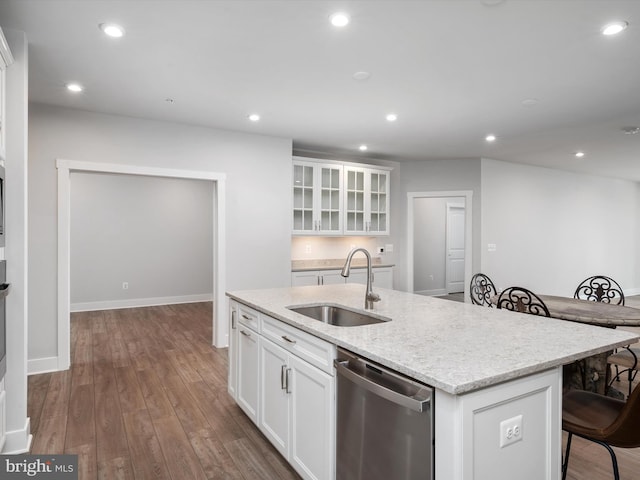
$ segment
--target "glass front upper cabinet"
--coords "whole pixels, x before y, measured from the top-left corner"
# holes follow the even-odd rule
[[[338,235],[342,233],[342,165],[336,164],[320,164],[294,160],[293,167],[293,234],[318,235]]]
[[[390,180],[389,171],[367,168],[345,166],[346,185],[345,190],[345,222],[344,231],[345,235],[389,235],[389,188]]]

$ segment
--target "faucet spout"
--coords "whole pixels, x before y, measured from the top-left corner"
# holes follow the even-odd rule
[[[380,301],[380,296],[372,291],[372,261],[370,253],[366,249],[359,247],[351,250],[348,255],[341,273],[342,276],[346,278],[350,275],[350,268],[352,259],[355,253],[359,251],[363,252],[366,257],[367,263],[367,282],[365,296],[365,309],[372,310],[374,302]]]

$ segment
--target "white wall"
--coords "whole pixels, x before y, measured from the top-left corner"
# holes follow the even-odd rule
[[[28,298],[31,294],[28,289],[27,204],[27,168],[28,66],[28,55],[27,40],[23,32],[5,30],[4,32],[15,61],[7,70],[6,115],[6,158],[5,162],[6,186],[6,204],[5,208],[6,234],[5,257],[7,261],[7,280],[12,286],[6,301],[7,373],[5,377],[6,399],[6,425],[7,435],[3,453],[22,453],[27,451],[30,441],[30,427],[27,415],[27,333],[29,321]]]
[[[638,266],[639,245],[638,228],[640,190],[637,183],[543,168],[482,159],[482,272],[490,276],[499,288],[515,285],[524,286],[540,293],[572,296],[578,283],[588,276],[599,274],[607,275],[617,280],[625,290],[639,289]],[[496,252],[486,252],[488,243],[496,244]]]
[[[404,163],[397,170],[395,182],[392,176],[392,210],[393,232],[389,240],[395,244],[394,249],[396,261],[396,268],[394,274],[394,288],[406,291],[408,287],[407,280],[407,203],[407,192],[459,191],[467,190],[473,192],[472,204],[473,272],[477,271],[480,266],[480,236],[481,214],[480,208],[481,190],[481,159],[444,159]]]
[[[290,281],[291,140],[164,122],[94,113],[32,103],[29,118],[29,203],[30,293],[29,360],[56,356],[57,321],[56,317],[57,247],[56,175],[55,160],[61,158],[71,160],[226,173],[226,231],[227,290],[288,286]]]
[[[98,173],[74,172],[71,176],[71,243],[70,280],[71,302],[73,311],[212,299],[213,287],[212,249],[213,241],[213,186],[211,181]],[[127,282],[129,289],[122,289],[123,282]]]

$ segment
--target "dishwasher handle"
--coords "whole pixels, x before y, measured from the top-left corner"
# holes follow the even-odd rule
[[[375,382],[353,371],[348,367],[349,361],[335,359],[334,364],[338,373],[359,386],[369,391],[374,394],[399,405],[418,412],[428,411],[432,396],[432,390],[425,386],[419,389],[417,393],[410,397],[397,392]],[[393,373],[384,370],[385,374],[394,375]]]

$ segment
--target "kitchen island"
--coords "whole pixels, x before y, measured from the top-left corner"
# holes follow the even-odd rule
[[[628,332],[487,308],[378,288],[381,299],[371,313],[391,320],[375,324],[353,327],[340,327],[322,323],[289,310],[290,306],[329,303],[362,310],[364,305],[364,285],[344,285],[257,290],[227,293],[232,300],[294,331],[302,332],[333,346],[341,347],[435,388],[435,479],[442,480],[519,478],[536,480],[560,478],[562,365],[633,342],[638,336]],[[522,414],[522,435],[517,442],[506,445],[501,440],[500,423]],[[320,355],[311,362],[317,361],[316,367],[323,368],[327,361]],[[256,408],[254,421],[259,424],[260,408]],[[238,373],[230,373],[230,391],[234,389],[232,377]],[[261,333],[258,321],[255,332]],[[328,414],[335,415],[329,407]]]

